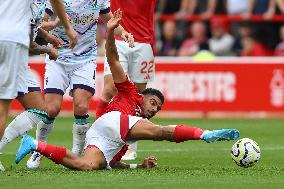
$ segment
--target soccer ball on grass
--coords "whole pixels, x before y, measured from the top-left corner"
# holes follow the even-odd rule
[[[231,156],[232,158],[235,162],[238,165],[245,168],[253,166],[260,158],[261,153],[259,145],[254,141],[248,138],[243,138],[239,140],[233,145],[231,152]]]

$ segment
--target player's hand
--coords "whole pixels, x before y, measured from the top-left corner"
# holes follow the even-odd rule
[[[129,44],[129,47],[133,48],[134,46],[134,38],[132,34],[125,31],[122,31],[122,35],[121,36],[123,40]]]
[[[113,30],[118,27],[122,18],[122,11],[119,9],[115,11],[112,18],[108,21],[107,26],[107,30]]]
[[[70,23],[70,27],[66,29],[65,30],[66,35],[69,37],[69,42],[70,40],[69,45],[70,43],[70,48],[74,48],[76,45],[78,40],[77,38],[77,34],[76,32],[71,25]]]
[[[45,38],[48,43],[52,44],[54,48],[58,48],[62,47],[63,43],[64,42],[60,39],[50,34],[47,34],[46,38]]]
[[[155,156],[151,156],[146,158],[145,159],[142,164],[142,167],[145,168],[153,168],[157,166],[157,161],[156,163],[157,159]]]
[[[50,48],[50,52],[48,53],[50,61],[51,60],[52,60],[56,61],[58,57],[58,51],[54,48]]]

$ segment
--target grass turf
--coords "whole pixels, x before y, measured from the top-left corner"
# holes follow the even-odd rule
[[[152,188],[216,188],[220,189],[225,188],[284,188],[284,120],[221,120],[199,119],[190,120],[186,119],[157,119],[153,122],[164,125],[171,124],[181,124],[194,125],[205,129],[236,128],[240,130],[241,134],[241,138],[247,137],[253,139],[258,142],[262,151],[262,157],[255,167],[247,168],[238,167],[231,159],[230,154],[230,149],[234,142],[230,142],[224,141],[210,144],[200,141],[196,141],[186,142],[178,144],[167,142],[140,141],[138,145],[138,160],[129,162],[141,162],[147,155],[154,155],[158,157],[158,167],[150,170],[115,170],[109,171],[105,170],[95,171],[72,171],[64,169],[61,165],[56,165],[46,158],[43,159],[40,169],[36,170],[27,170],[25,167],[26,158],[18,165],[14,164],[15,155],[19,142],[19,138],[6,146],[0,159],[6,168],[5,172],[0,173],[0,188],[7,189],[12,188],[29,189],[38,188],[42,189],[73,188],[120,188],[127,189]],[[56,122],[56,126],[49,138],[49,142],[53,144],[66,146],[70,148],[72,139],[71,128],[72,122],[72,118],[59,118]],[[30,133],[34,135],[34,131]]]

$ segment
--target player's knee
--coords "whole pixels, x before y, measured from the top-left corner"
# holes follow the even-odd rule
[[[47,109],[48,116],[52,118],[58,117],[56,116],[58,115],[60,111],[60,107],[52,106],[47,106],[46,110]]]
[[[88,113],[89,109],[89,105],[86,103],[81,102],[78,102],[74,103],[74,113],[77,115],[86,115]]]
[[[74,164],[76,169],[79,170],[98,170],[99,168],[98,166],[93,164],[89,162],[80,160],[81,161],[78,161]]]

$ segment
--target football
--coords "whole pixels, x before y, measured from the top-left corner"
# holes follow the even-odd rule
[[[232,158],[238,166],[245,167],[245,168],[250,167],[256,164],[256,163],[260,158],[261,153],[259,145],[253,140],[248,138],[243,138],[239,140],[232,146],[231,152],[231,156]]]

